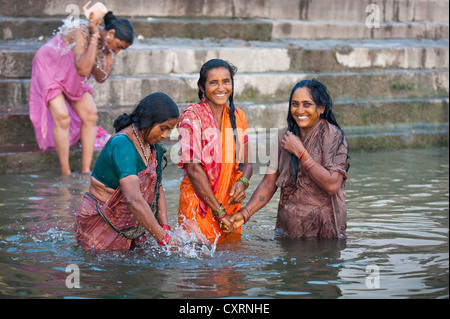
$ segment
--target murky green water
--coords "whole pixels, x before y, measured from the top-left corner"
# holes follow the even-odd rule
[[[350,174],[347,184],[348,240],[342,241],[325,239],[291,240],[277,238],[274,231],[277,203],[275,198],[244,227],[241,239],[218,246],[212,254],[191,249],[176,255],[164,253],[152,242],[129,253],[95,255],[87,253],[77,247],[73,231],[74,213],[88,185],[88,176],[78,175],[68,178],[61,178],[55,173],[44,173],[0,176],[0,297],[19,298],[78,298],[211,298],[218,297],[253,298],[448,298],[449,290],[449,164],[448,147],[352,154]],[[175,225],[181,171],[172,165],[166,170],[165,185],[169,211],[169,224]],[[80,275],[79,288],[67,288],[66,279],[74,273],[65,272],[68,265],[77,265]],[[253,175],[250,191],[254,190],[261,176]]]

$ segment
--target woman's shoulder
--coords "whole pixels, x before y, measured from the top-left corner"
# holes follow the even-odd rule
[[[181,112],[181,116],[192,115],[196,115],[198,116],[202,109],[203,108],[201,104],[190,104]]]
[[[343,135],[344,135],[342,130],[337,126],[331,123],[324,119],[321,119],[321,124],[323,128],[321,131],[330,137],[334,137],[342,139]]]
[[[235,106],[235,111],[238,117],[245,119],[246,119],[246,117],[245,113],[242,108],[236,107]]]
[[[107,143],[110,147],[134,145],[131,139],[125,134],[114,134]]]
[[[184,112],[198,112],[207,108],[208,108],[207,104],[205,103],[191,103],[193,104],[189,104],[185,109]]]
[[[208,108],[206,103],[201,103],[197,104],[191,104],[186,107],[181,113],[179,118],[178,123],[181,124],[187,121],[188,122],[197,122],[208,116],[209,108]]]

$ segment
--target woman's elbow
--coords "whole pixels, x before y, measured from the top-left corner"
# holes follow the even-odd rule
[[[337,178],[336,180],[331,183],[326,185],[324,188],[324,189],[329,195],[333,195],[337,193],[342,187],[343,180],[341,179],[343,178]]]
[[[187,175],[191,178],[193,177],[195,178],[199,173],[203,171],[202,165],[199,163],[186,163],[184,167],[185,167]]]
[[[76,67],[77,72],[81,77],[85,77],[89,75],[90,74],[90,70],[85,69],[87,68]]]
[[[125,204],[129,207],[137,207],[139,204],[139,200],[140,200],[142,196],[138,196],[137,194],[131,193],[123,192],[123,200]]]
[[[101,83],[100,84],[105,82],[106,80],[106,78],[104,77],[95,76],[95,79],[97,83]]]
[[[331,196],[335,194],[339,191],[340,187],[341,186],[332,185],[327,187],[326,186],[325,190],[327,193],[328,194]]]

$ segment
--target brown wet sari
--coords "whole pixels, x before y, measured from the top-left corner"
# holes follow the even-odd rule
[[[304,146],[312,158],[331,172],[336,171],[343,175],[344,180],[340,189],[336,194],[330,195],[316,184],[310,177],[307,170],[305,170],[299,162],[299,171],[296,179],[290,172],[290,153],[281,147],[280,142],[287,129],[280,130],[278,138],[278,152],[273,155],[268,166],[278,172],[278,177],[275,184],[281,188],[281,192],[276,223],[277,230],[291,237],[324,237],[339,238],[346,237],[346,214],[344,185],[347,175],[347,162],[348,148],[342,133],[337,127],[321,118],[308,134],[301,139]]]

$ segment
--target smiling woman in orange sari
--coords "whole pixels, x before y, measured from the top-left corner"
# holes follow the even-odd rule
[[[178,224],[191,224],[195,221],[203,235],[210,241],[228,236],[222,231],[222,218],[229,214],[239,211],[242,202],[245,198],[245,190],[248,186],[252,173],[252,165],[249,159],[248,148],[247,121],[243,111],[235,107],[233,102],[234,76],[236,69],[227,62],[219,59],[214,59],[205,63],[201,68],[198,83],[200,103],[189,105],[182,113],[177,125],[180,136],[181,157],[179,165],[184,171],[184,178],[181,183],[178,216]]]

